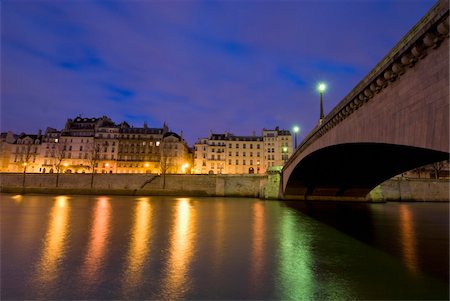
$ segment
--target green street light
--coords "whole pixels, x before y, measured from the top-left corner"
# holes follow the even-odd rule
[[[294,126],[293,129],[293,131],[295,135],[295,150],[297,147],[297,135],[300,130],[299,126]]]
[[[323,108],[323,94],[327,87],[325,83],[321,82],[317,85],[317,90],[319,91],[320,95],[320,115],[319,124],[321,125],[323,121],[324,117]]]

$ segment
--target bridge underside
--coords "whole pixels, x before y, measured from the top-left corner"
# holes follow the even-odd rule
[[[284,192],[284,199],[299,199],[318,198],[322,199],[340,197],[364,198],[373,188],[392,177],[412,169],[428,164],[445,160],[449,158],[449,153],[419,148],[398,145],[371,143],[354,143],[331,146],[321,149],[309,155],[298,164],[290,176]]]

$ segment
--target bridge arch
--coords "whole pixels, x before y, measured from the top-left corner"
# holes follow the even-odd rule
[[[376,186],[394,176],[423,165],[445,160],[449,158],[448,153],[427,149],[402,145],[379,143],[346,143],[326,147],[311,153],[300,161],[293,170],[285,186],[285,196],[299,196],[306,199],[310,196],[321,197],[359,197],[364,196]]]

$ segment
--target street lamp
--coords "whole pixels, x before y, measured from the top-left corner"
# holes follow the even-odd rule
[[[293,131],[295,135],[295,150],[297,147],[297,135],[300,130],[301,129],[297,126],[294,126]]]
[[[325,83],[322,82],[317,85],[317,90],[319,91],[320,95],[320,114],[319,125],[321,125],[323,121],[324,117],[323,108],[323,94],[327,87]]]

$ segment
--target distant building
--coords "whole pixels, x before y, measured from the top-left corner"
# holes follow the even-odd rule
[[[283,166],[292,153],[292,136],[288,130],[280,130],[277,126],[274,130],[263,129],[262,136],[237,136],[230,133],[218,134],[212,134],[207,138],[203,138],[198,140],[194,147],[194,172],[197,174],[264,174],[269,167],[278,166]]]

